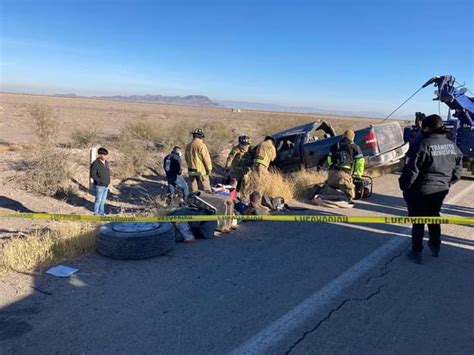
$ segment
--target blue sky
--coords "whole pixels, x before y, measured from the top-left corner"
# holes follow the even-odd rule
[[[66,0],[59,1],[37,0],[2,0],[0,69],[2,90],[95,95],[122,94],[207,95],[213,99],[265,102],[330,109],[388,113],[433,75],[452,74],[474,90],[474,2],[470,0],[407,0],[237,1],[218,0],[214,1]],[[438,111],[437,105],[431,101],[433,89],[428,88],[400,112],[407,115],[417,111]]]

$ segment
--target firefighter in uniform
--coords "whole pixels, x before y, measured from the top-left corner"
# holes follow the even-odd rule
[[[331,147],[327,160],[329,168],[327,184],[331,187],[343,191],[351,201],[355,196],[355,184],[354,186],[352,175],[360,178],[364,174],[365,161],[360,147],[354,143],[355,134],[353,130],[348,130],[344,132],[343,137],[340,141]]]
[[[456,145],[446,137],[447,130],[441,117],[437,115],[431,115],[422,120],[422,126],[423,138],[411,155],[406,157],[406,162],[399,180],[399,184],[406,202],[409,216],[439,216],[443,201],[449,190],[450,186],[460,180],[462,169],[462,154]],[[424,224],[412,224],[412,250],[406,255],[414,262],[420,264],[422,260],[423,240],[425,228]],[[429,238],[428,244],[433,257],[438,257],[441,244],[441,229],[440,224],[428,224]]]
[[[228,173],[229,171],[229,179],[236,179],[240,188],[242,178],[246,172],[248,164],[249,155],[250,137],[243,135],[238,137],[239,144],[233,147],[228,156],[226,161],[225,168]]]
[[[272,136],[266,136],[263,142],[259,144],[259,145],[256,149],[255,158],[254,156],[252,170],[256,172],[259,176],[263,173],[268,171],[270,164],[274,161],[276,157],[276,153],[275,140]]]
[[[210,176],[212,169],[212,164],[209,152],[207,147],[203,141],[205,137],[203,130],[199,128],[192,132],[193,139],[187,146],[185,152],[185,158],[188,168],[189,183],[191,192],[195,192],[199,190],[199,186],[203,190],[208,192],[211,191],[209,175]]]

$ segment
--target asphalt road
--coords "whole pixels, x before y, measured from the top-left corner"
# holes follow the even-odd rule
[[[442,226],[446,242],[439,259],[432,258],[426,250],[422,266],[411,263],[403,256],[409,245],[409,229],[403,226],[385,225],[354,225],[245,222],[231,235],[187,245],[179,245],[167,256],[139,262],[116,261],[97,256],[68,264],[80,268],[76,278],[62,279],[46,276],[31,278],[31,293],[13,300],[0,310],[0,354],[21,353],[47,354],[56,353],[160,353],[171,354],[232,353],[358,353],[402,353],[473,354],[474,347],[474,226]],[[296,213],[382,214],[406,215],[404,204],[397,187],[395,174],[376,179],[374,196],[351,210],[312,209]],[[474,212],[474,182],[465,180],[454,186],[447,199],[445,213],[457,216],[472,216]]]

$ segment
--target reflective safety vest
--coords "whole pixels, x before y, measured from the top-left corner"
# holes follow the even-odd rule
[[[346,171],[350,173],[360,177],[364,174],[365,162],[363,155],[359,146],[346,138],[343,138],[340,142],[336,143],[331,149],[327,159],[328,165],[333,168]]]

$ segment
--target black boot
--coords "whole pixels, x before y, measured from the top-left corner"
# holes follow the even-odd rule
[[[421,264],[422,262],[422,253],[420,252],[409,251],[407,254],[408,259],[409,259],[415,263],[417,264]]]
[[[432,256],[437,258],[438,256],[439,258],[440,247],[438,247],[434,246],[429,240],[428,245],[431,251]]]

